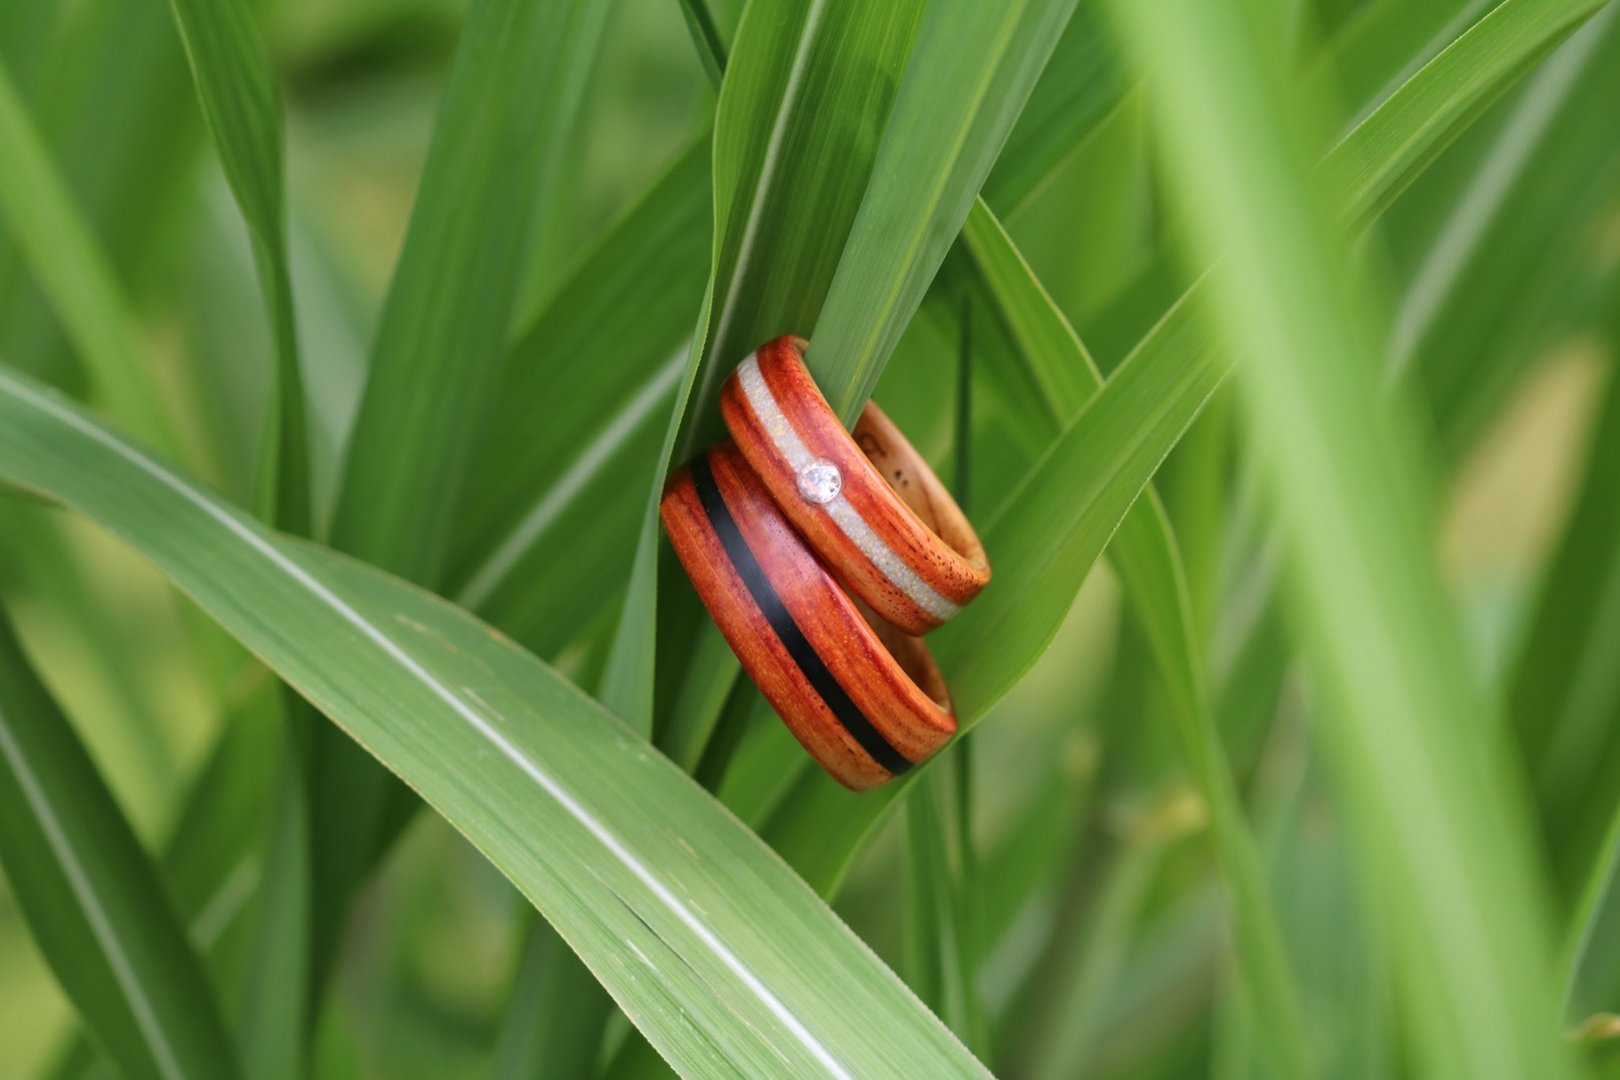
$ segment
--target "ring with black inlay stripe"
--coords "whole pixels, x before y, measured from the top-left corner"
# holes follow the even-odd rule
[[[661,504],[661,515],[676,552],[703,601],[743,666],[799,741],[834,778],[857,791],[877,786],[932,754],[948,741],[956,727],[944,681],[923,643],[865,615],[809,549],[733,444],[724,441],[669,477]]]

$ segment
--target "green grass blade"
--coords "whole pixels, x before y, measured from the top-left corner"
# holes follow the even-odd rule
[[[1199,319],[1196,296],[1183,300],[1073,418],[980,536],[997,561],[997,586],[982,593],[971,607],[929,639],[935,655],[949,679],[962,729],[970,729],[1032,666],[1056,634],[1082,582],[1167,453],[1229,370],[1229,363],[1212,342]],[[856,847],[911,779],[857,797],[817,773],[805,773],[766,828],[765,836],[815,888],[830,892],[840,879]]]
[[[70,196],[3,65],[0,65],[0,142],[7,150],[0,158],[0,211],[23,257],[51,303],[112,414],[131,431],[172,452],[178,446],[171,422],[162,408],[152,382],[136,320],[104,252]]]
[[[1422,65],[1428,62],[1491,6],[1492,0],[1375,0],[1360,7],[1347,22],[1334,30],[1330,45],[1314,65],[1310,75],[1331,87],[1322,96],[1327,99],[1337,95],[1356,107],[1387,97]]]
[[[221,733],[185,793],[159,860],[159,869],[188,936],[217,980],[228,975],[231,932],[254,910],[253,900],[266,876],[263,847],[275,798],[285,741],[283,714],[286,689],[262,673],[241,700],[232,704]],[[60,1057],[62,1065],[51,1073],[60,1080],[86,1075],[86,1066],[96,1060],[95,1050],[82,1032]],[[282,958],[297,963],[297,955]]]
[[[517,974],[497,1040],[490,1075],[493,1080],[542,1080],[547,1076],[584,1077],[593,1075],[601,1047],[603,1028],[612,1012],[612,1000],[593,983],[591,973],[550,925],[534,917],[521,955]]]
[[[707,75],[716,86],[720,85],[728,62],[729,48],[718,18],[706,0],[681,0],[681,9],[701,62]]]
[[[1595,1011],[1600,1011],[1612,1000],[1615,989],[1614,944],[1615,894],[1620,881],[1620,808],[1609,822],[1598,859],[1577,901],[1566,931],[1560,964],[1565,1022],[1575,1022]],[[1598,985],[1591,987],[1585,985],[1590,978]]]
[[[1026,206],[1124,97],[1127,86],[1117,63],[1115,46],[1107,33],[1099,6],[1087,2],[1076,7],[984,183],[980,196],[999,215],[1007,218]]]
[[[1582,303],[1601,216],[1620,176],[1620,148],[1607,136],[1613,125],[1603,103],[1620,98],[1620,18],[1612,4],[1560,47],[1527,84],[1462,191],[1445,193],[1452,205],[1407,286],[1393,324],[1391,365],[1420,384],[1432,403],[1443,450],[1458,458],[1486,426],[1548,333],[1568,325],[1572,306]]]
[[[1510,710],[1525,763],[1541,812],[1541,826],[1562,896],[1574,900],[1606,857],[1606,832],[1620,802],[1620,786],[1613,770],[1620,753],[1613,722],[1620,707],[1620,678],[1613,660],[1620,637],[1620,412],[1620,380],[1611,375],[1603,406],[1597,418],[1577,502],[1532,607],[1509,686]]]
[[[65,624],[79,658],[76,680],[81,689],[88,688],[93,701],[108,703],[95,709],[117,731],[117,742],[102,746],[135,767],[130,772],[141,781],[139,790],[123,789],[123,797],[142,806],[158,805],[182,776],[164,721],[169,709],[143,680],[149,659],[128,649],[131,638],[145,629],[145,625],[109,608],[86,573],[85,558],[75,549],[67,523],[44,507],[29,505],[18,499],[0,500],[0,557],[7,593],[50,597],[53,615]]]
[[[258,471],[258,510],[268,521],[295,535],[310,535],[313,524],[309,427],[292,286],[283,191],[282,116],[269,58],[246,0],[170,0],[206,120],[220,155],[225,176],[248,228],[274,342],[275,374]],[[288,730],[274,802],[264,881],[257,909],[240,1032],[245,1073],[256,1080],[272,1080],[302,1071],[311,920],[310,803],[304,756],[291,733],[297,727],[302,737],[312,719],[299,702],[290,699],[284,722]]]
[[[682,367],[681,337],[691,332],[693,309],[701,300],[710,252],[710,140],[697,140],[581,261],[534,321],[520,330],[505,361],[485,440],[464,496],[448,578],[451,594],[544,656],[564,644],[565,628],[546,613],[564,609],[586,614],[623,580],[658,445]],[[534,401],[563,400],[571,404],[543,427],[533,424]],[[579,364],[574,357],[613,357],[613,363]]]
[[[1200,281],[1161,319],[1042,459],[1002,513],[1002,519],[1038,519],[1077,504],[1073,475],[1083,476],[1089,508],[1058,523],[1026,561],[1023,546],[1004,551],[993,530],[985,542],[998,562],[997,587],[988,591],[940,636],[940,644],[968,656],[981,647],[998,650],[996,662],[977,662],[964,675],[949,670],[960,714],[973,722],[1026,672],[1051,640],[1088,570],[1152,473],[1152,468],[1110,478],[1105,473],[1162,460],[1229,367],[1195,313],[1204,300],[1205,285]],[[891,805],[897,785],[854,799],[823,777],[806,773],[782,802],[786,810],[767,825],[766,837],[819,891],[830,892],[841,878],[854,852]],[[1460,130],[1458,123],[1430,124],[1433,115],[1461,118],[1476,115],[1481,98],[1492,96],[1519,73],[1516,42],[1506,49],[1499,65],[1457,85],[1451,95],[1432,96],[1429,82],[1412,81],[1398,93],[1421,92],[1433,111],[1422,115],[1393,98],[1360,129],[1377,133],[1371,144],[1390,148],[1343,196],[1343,219],[1351,223],[1369,220],[1375,193],[1401,187],[1393,178],[1402,171],[1414,142],[1428,139],[1431,150]],[[1175,397],[1170,417],[1158,412],[1151,428],[1136,417],[1115,414],[1163,407],[1153,396]],[[1115,424],[1114,444],[1092,444],[1092,425]],[[1553,38],[1564,31],[1556,20],[1541,25]],[[1008,566],[1019,568],[1019,586],[1009,584]],[[1170,440],[1163,446],[1143,446],[1154,438]]]
[[[443,98],[404,244],[377,331],[368,381],[350,439],[331,536],[337,547],[415,581],[437,585],[443,575],[455,516],[520,296],[531,216],[554,117],[549,89],[570,70],[561,51],[578,3],[521,3],[516,0],[478,0],[470,7]],[[315,847],[314,951],[319,963],[332,955],[342,912],[354,883],[375,858],[389,788],[385,775],[332,729],[317,726],[312,761],[313,820],[324,822]]]
[[[1072,10],[1075,0],[1012,0],[1001,5],[931,6],[923,21],[880,146],[869,186],[813,334],[807,361],[828,401],[850,423],[875,387],[883,368],[954,240]]]
[[[972,742],[956,744],[951,751],[955,767],[950,773],[934,770],[911,791],[906,802],[908,984],[977,1054],[984,1055],[990,1046],[979,982],[980,962],[973,904],[979,884],[968,835],[970,806],[963,805],[962,759]]]
[[[107,1054],[128,1076],[158,1078],[237,1076],[238,1067],[208,982],[154,869],[72,729],[32,671],[6,619],[0,615],[0,820],[0,861],[42,951],[68,996]]]
[[[969,1054],[762,844],[691,780],[559,676],[457,608],[325,549],[283,540],[212,498],[28,379],[0,374],[0,479],[56,498],[116,530],[326,715],[335,717],[457,827],[543,911],[662,1054],[691,1074],[714,1075],[730,1069],[785,1075],[889,1075],[900,1062],[929,1076],[985,1075]]]
[[[1335,147],[1326,164],[1327,181],[1334,191],[1348,193],[1351,230],[1359,230],[1379,215],[1457,134],[1519,77],[1608,1],[1604,0],[1505,0],[1405,83]]]
[[[311,873],[309,804],[303,754],[290,732],[315,720],[297,699],[288,701],[280,768],[270,806],[271,819],[254,922],[239,1037],[246,1076],[253,1080],[276,1080],[305,1071],[304,1052],[309,967]]]
[[[828,297],[882,151],[876,132],[884,129],[898,100],[892,88],[908,65],[923,5],[913,2],[858,8],[809,0],[783,21],[766,5],[750,4],[739,29],[716,116],[715,145],[716,226],[713,307],[695,399],[700,413],[689,427],[695,435],[708,435],[714,413],[713,391],[730,366],[762,341],[785,332],[811,333]]]
[[[1306,141],[1290,111],[1279,64],[1234,5],[1162,1],[1113,6],[1153,87],[1170,173],[1204,257],[1223,259],[1212,280],[1213,310],[1235,343],[1249,347],[1244,387],[1250,423],[1277,490],[1307,610],[1302,613],[1328,697],[1334,747],[1348,776],[1372,883],[1391,918],[1404,988],[1426,1007],[1412,1018],[1424,1073],[1437,1076],[1566,1076],[1569,1062],[1557,1038],[1539,882],[1528,839],[1522,796],[1491,738],[1478,738],[1477,725],[1492,712],[1476,687],[1453,616],[1430,559],[1418,443],[1378,402],[1377,368],[1368,323],[1337,271],[1342,256],[1308,185]],[[1427,159],[1397,144],[1389,148],[1395,178]],[[1418,99],[1452,87],[1418,76]],[[1486,76],[1482,68],[1465,75],[1447,69],[1458,88]]]
[[[982,1058],[989,1045],[979,982],[980,960],[976,902],[980,881],[974,835],[972,741],[963,739],[947,748],[953,762],[949,775],[935,770],[912,791],[906,805],[907,891],[907,981],[936,1013]],[[969,498],[972,450],[974,346],[971,298],[964,297],[959,310],[960,327],[954,416],[952,489],[963,512],[972,512]]]
[[[263,513],[281,527],[298,534],[308,534],[312,523],[308,428],[287,246],[283,191],[281,110],[268,56],[246,0],[171,0],[171,6],[196,84],[198,97],[230,186],[248,227],[275,344],[276,378],[260,470]]]
[[[1115,990],[1153,882],[1176,843],[1197,825],[1196,810],[1189,814],[1189,800],[1175,792],[1141,813],[1108,863],[1102,868],[1092,915],[1068,948],[1071,959],[1059,969],[1069,973],[1049,1005],[1052,1018],[1041,1032],[1043,1044],[1033,1049],[1032,1058],[1041,1064],[1033,1074],[1040,1080],[1054,1080],[1086,1074],[1091,1064],[1106,997]]]
[[[680,339],[689,332],[710,253],[709,144],[706,140],[686,153],[579,264],[533,322],[520,333],[506,364],[485,450],[478,457],[462,506],[449,577],[453,595],[544,656],[564,645],[566,628],[545,613],[560,608],[588,612],[622,579],[640,499],[622,479],[628,461],[649,459],[656,453],[658,416],[666,415],[680,371]],[[1061,161],[1090,130],[1067,113],[1096,118],[1107,113],[1116,91],[1113,79],[1088,76],[1107,56],[1094,35],[1067,32],[997,166],[1015,180],[990,180],[986,194],[997,207],[1046,177],[1039,163]],[[528,403],[549,392],[577,404],[555,423],[536,431]],[[547,356],[610,355],[616,359],[609,369],[546,362]],[[626,309],[638,312],[628,324],[615,316]],[[1039,124],[1027,119],[1042,101]]]
[[[718,432],[715,392],[724,373],[752,348],[786,332],[806,333],[821,308],[861,200],[894,84],[911,46],[921,8],[919,0],[879,5],[844,5],[805,0],[779,10],[767,4],[749,4],[738,29],[717,110],[714,137],[714,241],[710,283],[643,514],[626,600],[603,681],[607,705],[639,727],[651,731],[656,640],[658,505],[663,480],[678,449],[683,457]]]
[[[1258,853],[1211,710],[1180,551],[1157,493],[1148,488],[1143,499],[1124,516],[1110,548],[1164,678],[1184,753],[1208,809],[1216,855],[1234,896],[1239,949],[1255,1008],[1274,1035],[1281,1071],[1288,1075],[1308,1074],[1310,1057],[1293,980],[1285,957],[1277,918],[1261,869]],[[1063,422],[1080,411],[1103,384],[1096,364],[1035,279],[998,223],[981,204],[970,217],[962,237],[995,310],[1018,343],[1018,352],[1046,410],[1048,439],[1056,437]]]
[[[432,582],[441,576],[459,499],[479,429],[505,348],[521,283],[531,209],[540,175],[551,101],[545,89],[564,65],[558,52],[574,3],[523,4],[512,0],[478,0],[471,6],[439,112],[411,221],[374,343],[371,372],[350,443],[333,535],[337,546],[414,580]]]
[[[527,267],[519,313],[538,312],[571,265],[570,252],[579,239],[574,221],[578,209],[580,176],[585,156],[580,137],[590,118],[590,84],[597,65],[613,2],[561,4],[569,13],[552,46],[554,66],[544,91],[528,90],[549,97],[548,115],[541,131],[540,163],[535,178],[534,204],[530,212]],[[529,321],[521,314],[515,322]]]

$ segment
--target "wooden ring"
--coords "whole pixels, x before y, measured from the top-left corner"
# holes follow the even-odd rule
[[[721,411],[730,434],[783,512],[847,589],[885,620],[910,634],[923,634],[949,620],[989,582],[990,568],[984,549],[970,523],[923,458],[875,404],[868,403],[852,434],[846,431],[816,385],[803,360],[804,340],[785,335],[761,347],[729,376],[721,391]]]
[[[716,623],[747,672],[806,750],[839,782],[856,791],[876,787],[930,756],[948,741],[957,727],[944,680],[922,640],[869,620],[808,547],[732,442],[720,442],[669,477],[660,503],[661,516],[676,553]]]

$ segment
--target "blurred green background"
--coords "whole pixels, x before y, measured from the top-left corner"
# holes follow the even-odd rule
[[[1531,777],[1555,827],[1603,834],[1617,782],[1596,777],[1620,744],[1620,656],[1616,513],[1605,486],[1620,460],[1601,438],[1620,418],[1613,385],[1620,323],[1620,36],[1608,9],[1501,96],[1413,182],[1353,250],[1350,265],[1391,314],[1380,354],[1411,403],[1420,442],[1437,465],[1435,557],[1460,617],[1475,672],[1523,726],[1552,709],[1522,659],[1547,615],[1546,584],[1583,523],[1586,547],[1572,570],[1598,610],[1581,614],[1575,703],[1587,741],[1570,772]],[[987,927],[978,974],[996,1073],[1029,1077],[1251,1075],[1254,1037],[1232,971],[1226,899],[1204,838],[1207,812],[1186,769],[1147,642],[1109,565],[1097,564],[1048,652],[971,738],[975,911]],[[0,4],[0,59],[132,299],[187,446],[186,465],[234,503],[251,506],[273,355],[248,238],[209,142],[169,10],[151,0]],[[1321,746],[1322,694],[1298,662],[1285,611],[1268,603],[1283,547],[1233,388],[1222,387],[1157,477],[1184,553],[1220,730],[1260,847],[1322,1072],[1340,1076],[1413,1075],[1349,833],[1343,778]],[[317,506],[329,500],[464,11],[455,0],[259,0],[255,7],[284,96],[290,248],[310,397]],[[92,525],[19,497],[0,503],[0,588],[30,654],[149,849],[161,848],[228,709],[263,688],[262,670],[198,653],[197,615],[146,563]],[[440,817],[421,813],[364,890],[351,921],[315,1054],[323,1076],[485,1076],[527,928],[525,903]],[[1185,221],[1155,135],[1151,95],[1127,92],[1009,222],[1010,235],[1105,372],[1113,370],[1189,282]],[[565,233],[546,240],[558,267],[569,267],[713,122],[715,99],[677,0],[612,0],[577,127]],[[1494,6],[1443,0],[1256,0],[1286,41],[1291,77],[1325,99],[1340,133]],[[66,1045],[73,1019],[0,877],[0,1076],[41,1076]],[[915,974],[907,815],[894,814],[861,853],[834,907],[891,967]],[[916,322],[875,395],[950,476],[955,386],[929,365],[957,344],[938,325]],[[90,385],[62,329],[0,229],[0,356],[75,395]],[[970,506],[994,507],[1025,466],[1018,404],[988,393],[974,401]],[[721,795],[745,817],[782,793],[748,766],[784,739],[767,716],[748,729]],[[1574,1017],[1620,1009],[1613,965],[1585,974]],[[554,657],[566,673],[592,673],[601,654],[581,647]]]

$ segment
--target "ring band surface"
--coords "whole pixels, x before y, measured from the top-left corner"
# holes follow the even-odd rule
[[[923,634],[949,620],[987,584],[991,573],[984,549],[968,520],[924,460],[875,404],[868,403],[852,434],[846,431],[814,382],[803,360],[804,340],[785,335],[767,344],[743,361],[723,385],[720,409],[733,440],[787,517],[846,588],[888,622],[910,634]]]
[[[922,641],[870,622],[806,545],[733,443],[721,442],[670,476],[659,509],[673,546],[703,602],[747,672],[806,750],[839,782],[857,791],[876,787],[928,757],[946,743],[957,728],[943,679]]]

